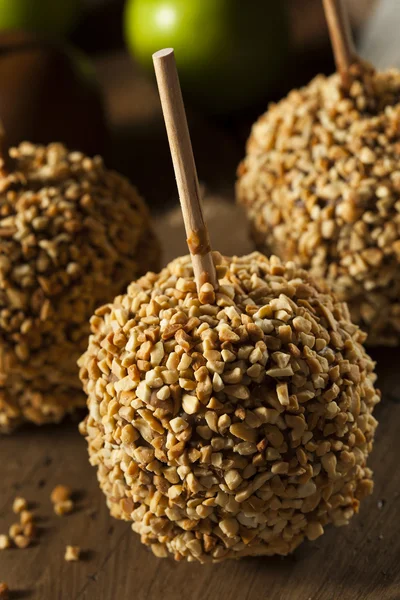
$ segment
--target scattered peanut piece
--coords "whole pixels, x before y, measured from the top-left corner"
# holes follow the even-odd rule
[[[10,548],[11,544],[11,541],[9,536],[5,534],[0,534],[0,550],[4,550]]]
[[[19,534],[21,535],[17,535],[14,539],[14,542],[17,547],[21,549],[25,549],[26,548],[30,545],[31,539],[23,534]]]
[[[29,538],[33,538],[36,536],[37,530],[36,526],[34,522],[30,522],[26,524],[23,529],[23,535],[28,537]]]
[[[19,523],[15,523],[11,525],[9,529],[9,534],[10,538],[14,540],[18,535],[21,535],[23,530],[20,524]]]
[[[72,491],[69,486],[61,485],[57,485],[53,490],[50,497],[51,501],[54,506],[54,511],[58,516],[62,516],[68,514],[72,512],[74,508],[74,504],[71,499]]]
[[[68,500],[71,498],[72,492],[71,488],[68,486],[60,484],[55,487],[52,491],[50,497],[50,499],[53,504],[57,504]]]
[[[54,505],[54,512],[59,516],[63,516],[72,512],[74,508],[74,503],[70,500],[64,500],[66,501],[59,502]]]
[[[27,510],[23,510],[20,514],[20,524],[23,526],[27,525],[27,524],[32,522],[34,518],[34,516],[32,512]]]
[[[73,546],[69,545],[67,546],[66,547],[65,555],[64,557],[66,562],[79,561],[80,557],[81,550],[79,546]]]
[[[0,600],[9,600],[9,589],[8,585],[4,582],[0,582]]]
[[[12,509],[15,514],[21,513],[22,511],[27,509],[27,502],[25,498],[20,497],[16,497],[14,500]]]

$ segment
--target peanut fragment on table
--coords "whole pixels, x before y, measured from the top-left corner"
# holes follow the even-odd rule
[[[23,528],[23,535],[31,539],[32,538],[34,538],[36,536],[37,530],[36,526],[34,522],[28,522]]]
[[[81,550],[79,546],[75,546],[67,545],[66,548],[64,557],[66,562],[70,562],[77,561],[81,558],[80,557]]]
[[[5,534],[0,534],[0,550],[4,550],[10,548],[11,546],[11,541],[9,536]]]
[[[11,525],[9,529],[9,534],[10,538],[14,540],[17,536],[22,534],[23,533],[23,529],[20,523],[15,523]]]
[[[26,510],[28,505],[26,499],[21,497],[16,497],[14,500],[12,508],[14,513],[16,514],[20,513],[24,510]]]
[[[57,485],[53,490],[50,497],[51,501],[54,506],[54,511],[58,516],[62,516],[68,514],[72,512],[74,508],[74,502],[71,500],[72,490],[69,486],[61,485]]]
[[[59,516],[63,516],[72,512],[74,508],[74,504],[72,500],[64,500],[66,501],[59,502],[54,505],[54,510],[55,514]]]
[[[27,548],[30,544],[31,540],[32,539],[22,534],[15,536],[14,541],[15,544],[18,548],[23,549]]]
[[[33,522],[34,518],[34,516],[32,512],[27,510],[23,510],[20,514],[20,524],[23,526],[27,525],[29,523]]]
[[[53,504],[56,504],[60,502],[63,502],[70,499],[72,494],[72,489],[68,486],[60,484],[55,487],[52,491],[50,497],[50,499]]]

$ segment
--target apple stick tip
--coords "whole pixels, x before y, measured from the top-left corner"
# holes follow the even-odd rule
[[[200,197],[200,190],[187,121],[174,54],[173,49],[169,48],[158,51],[153,56],[153,60],[160,97],[168,138],[175,173],[189,249],[191,256],[197,289],[199,293],[202,285],[207,282],[212,284],[215,290],[218,286],[218,282],[210,244],[208,231],[204,218]]]
[[[173,55],[174,55],[174,49],[172,48],[165,48],[160,50],[159,50],[154,53],[153,52],[152,58],[153,56],[153,60],[161,59],[168,56]]]

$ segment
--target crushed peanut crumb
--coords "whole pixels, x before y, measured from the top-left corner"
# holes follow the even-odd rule
[[[27,524],[32,522],[34,518],[34,516],[32,512],[28,510],[22,510],[20,514],[20,524],[23,526],[27,525]]]
[[[222,276],[213,300],[207,287],[197,296],[190,257],[174,259],[160,274],[149,273],[128,287],[127,293],[95,311],[88,349],[79,361],[81,379],[88,397],[88,416],[80,427],[88,442],[91,464],[98,468],[97,476],[113,516],[130,521],[133,529],[158,557],[171,555],[177,560],[212,562],[249,555],[285,555],[293,551],[305,538],[316,539],[328,524],[345,525],[358,510],[359,501],[372,490],[372,472],[366,465],[377,423],[372,413],[381,396],[375,388],[374,364],[362,346],[366,335],[351,322],[347,308],[293,263],[282,264],[277,258],[254,253],[246,257],[220,258]]]
[[[35,537],[36,537],[37,532],[37,528],[35,523],[33,522],[28,522],[23,528],[23,535],[31,539]]]
[[[81,549],[79,548],[81,547],[68,545],[69,546],[66,546],[65,556],[64,557],[66,562],[79,561],[80,557]]]
[[[15,514],[21,513],[21,512],[26,510],[28,505],[26,499],[21,497],[16,497],[14,500],[13,504],[12,509]]]
[[[14,541],[15,544],[18,548],[23,549],[27,548],[30,544],[31,540],[32,539],[22,534],[15,536]]]
[[[9,536],[5,534],[0,534],[0,550],[4,550],[10,548],[11,544],[11,541]]]
[[[20,523],[15,523],[11,525],[9,529],[9,535],[12,540],[15,540],[15,538],[23,533],[23,528]]]
[[[59,516],[63,516],[72,512],[74,508],[74,504],[72,500],[64,500],[66,501],[57,502],[54,506],[54,510],[55,514]]]
[[[71,488],[68,486],[62,485],[60,484],[55,487],[52,491],[50,497],[51,502],[54,504],[68,500],[71,498],[72,492]]]
[[[8,585],[4,582],[0,582],[0,600],[9,600],[10,596],[9,595],[9,589]]]

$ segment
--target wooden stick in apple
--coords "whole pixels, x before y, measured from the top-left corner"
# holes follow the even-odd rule
[[[172,158],[179,194],[189,249],[191,256],[198,293],[203,283],[211,283],[216,290],[218,286],[215,266],[213,261],[208,231],[204,219],[201,203],[199,185],[183,100],[179,80],[173,49],[169,48],[161,50],[152,55],[161,102]]]
[[[12,170],[12,160],[9,154],[9,147],[7,142],[7,138],[4,126],[2,121],[0,119],[0,175],[6,177]]]
[[[349,75],[349,70],[352,64],[357,61],[357,57],[352,36],[348,12],[344,5],[344,0],[323,0],[324,9],[329,30],[337,70],[341,77],[342,81],[344,87],[348,87],[351,82]]]

